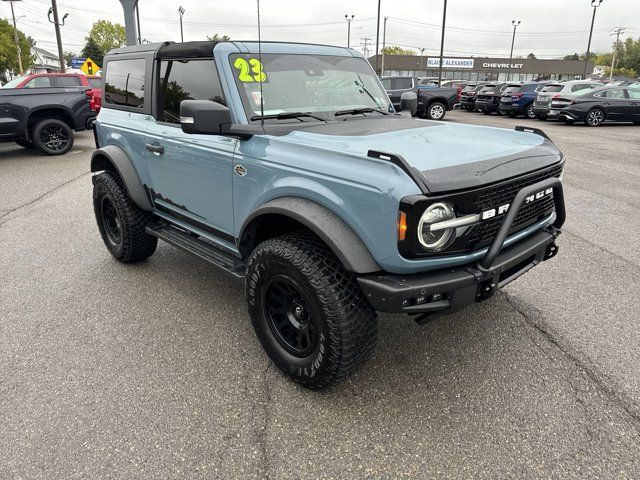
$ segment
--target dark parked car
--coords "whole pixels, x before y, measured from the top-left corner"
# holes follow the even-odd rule
[[[636,89],[617,87],[600,87],[581,95],[570,98],[555,98],[551,104],[551,110],[558,109],[558,118],[572,124],[576,121],[582,121],[589,126],[597,126],[606,121],[631,122],[640,125],[640,90]]]
[[[484,83],[470,83],[465,87],[461,90],[460,99],[460,103],[462,108],[470,111],[475,111],[475,105],[477,93],[487,85]]]
[[[0,89],[0,141],[13,141],[26,148],[35,148],[49,155],[58,155],[66,153],[72,148],[74,139],[73,130],[78,131],[85,130],[95,118],[95,112],[90,109],[91,89],[87,87],[48,87],[44,88],[18,88]]]
[[[601,85],[591,80],[573,80],[575,81],[557,82],[546,84],[538,93],[533,105],[533,111],[537,118],[544,121],[548,118],[557,118],[558,109],[550,110],[552,99],[572,95],[583,90],[599,87]]]
[[[417,95],[418,103],[415,115],[422,118],[428,118],[434,120],[442,120],[445,116],[447,111],[452,110],[457,101],[458,92],[457,88],[436,87],[428,85],[429,79],[426,78],[420,79],[416,77],[382,77],[381,81],[396,111],[400,111],[400,107],[402,95],[409,92],[413,92]],[[420,82],[428,83],[424,85]]]
[[[488,84],[477,93],[477,98],[475,104],[477,110],[483,113],[488,114],[495,112],[499,115],[502,113],[499,110],[501,94],[511,85],[513,89],[519,86],[519,84],[494,83],[492,84]]]
[[[512,117],[523,115],[527,118],[532,119],[537,118],[533,108],[537,93],[545,86],[547,82],[532,82],[530,83],[525,83],[516,88],[509,87],[504,91],[500,101],[500,111]]]

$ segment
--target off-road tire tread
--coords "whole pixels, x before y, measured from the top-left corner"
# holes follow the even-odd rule
[[[111,252],[116,259],[124,263],[132,263],[141,261],[152,255],[156,250],[158,238],[147,233],[145,228],[151,219],[151,215],[137,206],[129,197],[122,180],[116,172],[105,171],[96,176],[94,182],[94,208],[97,219],[98,217],[97,192],[98,188],[102,187],[110,194],[122,222],[123,244],[122,252],[117,256],[110,248]],[[101,234],[107,246],[110,245],[101,229]]]
[[[330,249],[316,236],[309,232],[296,232],[267,240],[259,245],[250,256],[247,271],[247,286],[246,291],[248,305],[254,293],[251,287],[252,279],[255,283],[256,266],[265,254],[277,256],[287,261],[301,272],[307,279],[322,305],[329,331],[329,344],[328,366],[322,378],[304,379],[297,380],[307,388],[318,389],[324,388],[345,378],[370,357],[374,351],[377,337],[377,320],[375,312],[363,295],[354,275],[347,271]]]

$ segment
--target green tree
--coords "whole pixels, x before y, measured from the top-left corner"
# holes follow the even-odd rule
[[[14,30],[13,26],[8,20],[0,19],[0,72],[4,73],[5,70],[12,70],[18,73],[19,67],[18,62],[17,49],[14,38]],[[33,62],[33,57],[31,53],[31,43],[28,37],[18,29],[18,36],[21,53],[22,66],[24,72]]]
[[[207,36],[207,40],[212,41],[229,41],[230,39],[230,37],[224,34],[219,34],[217,33],[212,36]]]
[[[73,58],[78,56],[75,52],[69,51],[65,51],[63,54],[64,60],[65,60],[65,64],[69,69],[70,67],[70,65]]]
[[[92,38],[103,56],[113,49],[122,47],[126,45],[126,34],[124,26],[120,24],[110,22],[106,20],[99,20],[93,24],[88,36],[84,39],[88,42]],[[99,61],[91,56],[97,63]],[[101,61],[98,65],[102,65]]]
[[[415,55],[414,51],[410,49],[406,49],[398,46],[388,46],[383,49],[383,53],[386,55]]]
[[[526,58],[529,59],[537,59],[536,55],[533,53],[529,53]]]
[[[81,53],[82,57],[89,57],[100,66],[103,66],[103,61],[105,53],[99,46],[95,40],[91,37],[87,37],[87,41]]]

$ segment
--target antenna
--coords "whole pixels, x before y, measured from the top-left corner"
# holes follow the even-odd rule
[[[257,0],[257,10],[258,32],[258,53],[260,65],[262,65],[261,46],[261,34],[260,11],[260,0]],[[262,78],[259,79],[260,95],[261,122],[262,129],[264,129],[264,106],[263,89],[263,85]]]

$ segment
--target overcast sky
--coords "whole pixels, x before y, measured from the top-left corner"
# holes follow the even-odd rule
[[[592,11],[589,0],[448,0],[445,52],[448,56],[467,57],[472,55],[509,56],[513,18],[521,20],[516,39],[514,54],[524,56],[533,51],[539,58],[557,58],[569,53],[585,52]],[[261,0],[262,36],[264,40],[279,40],[346,45],[347,27],[344,14],[355,15],[351,31],[351,46],[361,49],[362,38],[369,37],[373,43],[371,53],[375,50],[377,0]],[[207,34],[222,33],[237,39],[257,39],[256,0],[140,0],[142,37],[152,41],[179,40],[178,8],[181,4],[186,10],[184,17],[185,40],[204,40]],[[382,0],[382,16],[388,16],[386,44],[425,49],[425,56],[439,51],[443,0]],[[62,33],[64,49],[79,52],[84,44],[84,39],[93,22],[102,19],[124,23],[119,0],[58,0],[59,15],[70,13]],[[627,35],[640,38],[640,0],[604,0],[597,13],[592,50],[598,52],[609,51],[613,40],[609,34],[617,26],[627,27]],[[54,28],[46,19],[51,0],[22,0],[15,3],[16,16],[26,15],[18,21],[19,28],[36,40],[37,46],[56,52]],[[9,3],[0,2],[0,16],[10,18]]]

